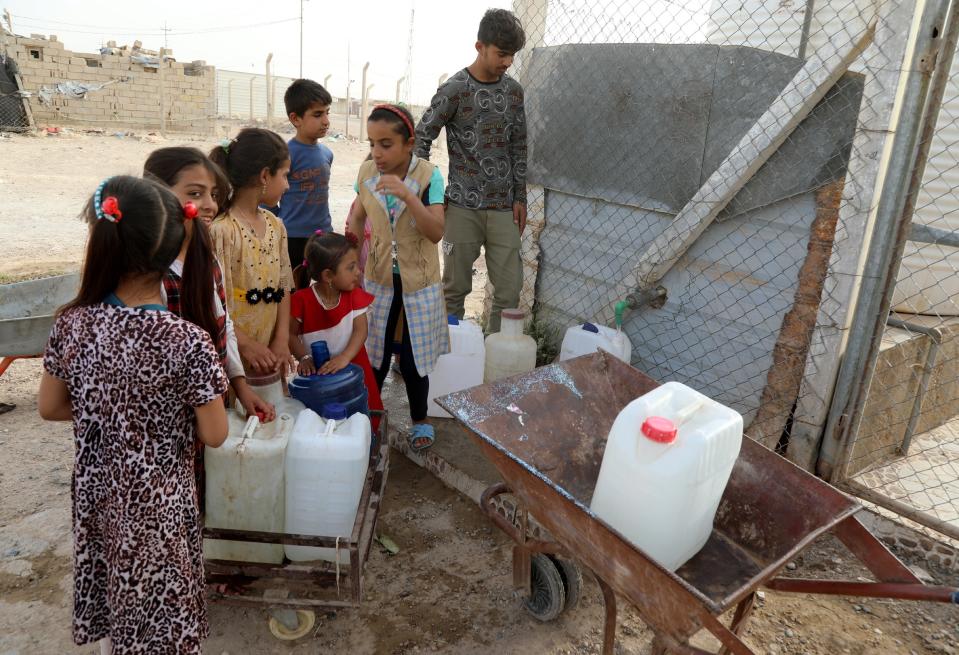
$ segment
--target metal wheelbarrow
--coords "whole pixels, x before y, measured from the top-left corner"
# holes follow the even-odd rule
[[[50,277],[10,284],[0,285],[0,376],[4,373],[14,360],[40,356],[44,351],[57,309],[74,298],[79,287],[79,273]]]
[[[506,482],[491,486],[483,495],[481,506],[494,522],[514,540],[514,583],[528,592],[527,608],[537,611],[563,604],[565,593],[578,594],[578,572],[560,558],[570,558],[592,571],[603,593],[606,615],[603,653],[612,655],[615,637],[616,593],[632,603],[655,634],[653,653],[707,653],[689,644],[690,638],[704,627],[722,643],[720,653],[753,654],[739,635],[752,610],[759,587],[785,591],[959,603],[958,589],[925,585],[858,521],[855,514],[863,508],[855,500],[746,437],[717,513],[711,537],[703,549],[673,574],[663,568],[592,513],[589,505],[601,465],[607,434],[618,412],[633,399],[656,387],[659,383],[613,357],[601,352],[540,368],[530,373],[444,396],[437,401],[465,426]],[[777,573],[815,539],[830,531],[870,570],[878,582],[780,578]],[[498,496],[510,493],[522,504],[516,520],[509,520],[494,507]],[[551,539],[531,536],[527,511],[550,533]],[[718,617],[734,607],[735,611],[729,628]]]

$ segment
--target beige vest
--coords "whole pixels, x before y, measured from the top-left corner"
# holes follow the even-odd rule
[[[438,246],[420,233],[416,228],[414,217],[404,203],[398,203],[394,209],[396,214],[395,223],[391,228],[385,196],[374,191],[379,174],[373,161],[367,161],[362,164],[358,178],[359,198],[371,223],[371,243],[364,276],[381,285],[389,287],[393,285],[393,267],[392,244],[396,241],[400,274],[404,293],[413,293],[426,287],[440,282]],[[421,197],[431,180],[434,166],[426,160],[415,159],[404,181],[416,197]]]

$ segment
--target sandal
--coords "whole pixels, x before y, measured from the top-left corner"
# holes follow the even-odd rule
[[[431,447],[435,440],[435,434],[433,426],[426,424],[414,424],[409,431],[407,435],[408,444],[411,451],[418,453],[423,451]],[[418,441],[421,445],[416,445]]]

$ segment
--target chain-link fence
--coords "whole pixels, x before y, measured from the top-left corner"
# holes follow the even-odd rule
[[[0,27],[0,131],[16,132],[27,131],[30,127],[29,108],[19,81],[19,72],[14,58],[7,56],[5,44],[5,34]]]
[[[513,4],[527,31],[528,43],[514,67],[526,90],[530,227],[524,236],[525,304],[533,310],[538,333],[558,342],[567,327],[587,321],[613,325],[615,303],[624,299],[630,306],[622,326],[633,345],[632,363],[659,380],[681,380],[743,413],[749,435],[810,470],[818,467],[831,479],[838,460],[833,437],[825,433],[844,350],[857,339],[852,318],[863,297],[882,297],[868,254],[877,248],[895,248],[895,229],[915,160],[914,146],[933,67],[929,54],[942,44],[946,2],[852,0],[827,2],[739,0],[521,0]],[[939,132],[940,162],[930,168],[918,215],[929,225],[951,220],[945,207],[959,202],[943,167],[950,169],[948,130]],[[955,411],[956,353],[942,339],[923,405],[941,404],[939,415]],[[904,398],[918,386],[929,347],[923,347],[920,359],[899,364]],[[927,408],[914,428],[917,435],[937,420]],[[924,261],[947,262],[944,246],[934,245]],[[951,478],[956,485],[955,432],[951,432]],[[938,277],[934,286],[952,299],[939,308],[958,301]],[[927,451],[925,437],[914,440],[913,449]],[[945,483],[922,483],[928,494]],[[877,455],[882,448],[862,446]]]
[[[872,337],[878,341],[867,366],[869,387],[859,405],[852,405],[858,424],[846,437],[836,478],[858,495],[955,540],[959,540],[959,193],[959,66],[955,65],[956,16],[946,23],[946,40],[930,73],[929,86],[922,109],[916,166],[897,238],[889,247],[897,253],[884,269],[889,281],[881,290],[885,322]]]

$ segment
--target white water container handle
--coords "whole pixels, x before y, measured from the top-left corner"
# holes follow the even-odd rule
[[[323,433],[322,432],[321,437],[326,438],[332,437],[336,426],[336,421],[333,419],[328,419]]]
[[[678,429],[706,404],[702,398],[695,401],[677,411],[675,415],[674,423]]]
[[[248,418],[248,419],[241,434],[241,442],[237,449],[241,452],[244,451],[247,438],[248,439],[252,439],[254,434],[260,423],[258,416],[254,414]]]

